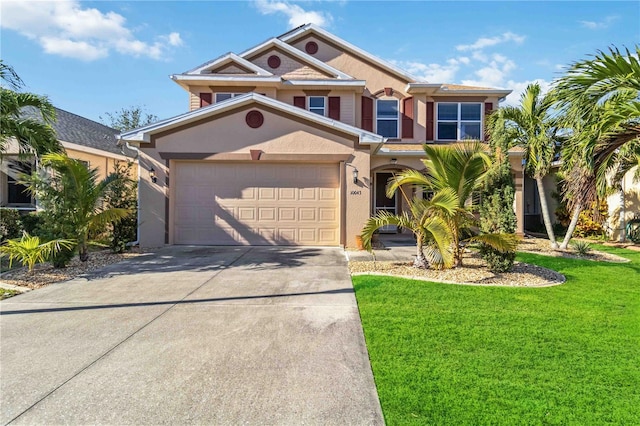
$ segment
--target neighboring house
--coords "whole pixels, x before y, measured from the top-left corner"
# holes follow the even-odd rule
[[[68,156],[85,162],[88,167],[97,168],[99,179],[103,179],[112,172],[116,161],[132,161],[136,155],[135,151],[118,146],[116,137],[119,131],[99,123],[55,107],[56,115],[56,121],[51,125]],[[17,183],[18,176],[22,173],[30,173],[36,165],[34,158],[19,158],[17,154],[17,146],[13,143],[14,149],[3,154],[0,164],[0,207],[8,207],[27,211],[36,209],[36,202],[26,190],[24,186]],[[32,107],[25,107],[22,112],[25,117],[41,120],[41,116]]]
[[[625,230],[629,221],[636,219],[640,219],[640,181],[633,179],[637,172],[638,165],[625,174],[622,184],[623,191],[618,191],[607,197],[608,211],[608,235],[613,239],[619,240],[625,234],[621,231]]]
[[[140,207],[139,240],[143,247],[177,244],[267,245],[271,244],[353,246],[366,220],[377,211],[399,212],[406,206],[400,194],[389,200],[384,189],[393,172],[408,168],[424,170],[422,144],[447,144],[466,139],[484,139],[485,118],[511,90],[421,82],[402,70],[314,25],[305,25],[237,54],[229,53],[171,78],[188,93],[190,112],[120,135],[121,140],[140,147]],[[524,232],[522,150],[510,152],[517,192],[515,203],[519,233]]]

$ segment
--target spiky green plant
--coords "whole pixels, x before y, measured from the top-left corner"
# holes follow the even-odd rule
[[[30,236],[27,232],[23,232],[21,239],[11,239],[6,241],[0,248],[0,256],[9,258],[9,267],[11,267],[15,259],[23,265],[28,267],[30,273],[36,264],[46,262],[55,254],[64,248],[70,248],[74,245],[73,241],[61,239],[45,242],[41,242],[39,236]]]
[[[584,241],[576,240],[578,241],[572,241],[571,245],[575,252],[581,257],[587,257],[591,250],[591,246],[588,242]]]

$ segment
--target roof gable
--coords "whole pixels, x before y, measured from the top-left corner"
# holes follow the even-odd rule
[[[137,129],[119,135],[119,140],[128,141],[150,142],[152,135],[171,130],[214,117],[219,114],[223,115],[236,109],[245,108],[251,105],[261,105],[297,118],[326,128],[331,131],[337,131],[357,138],[360,144],[377,144],[385,141],[384,137],[355,127],[311,112],[256,93],[249,93],[244,95],[235,97],[229,100],[211,105]]]
[[[313,24],[307,24],[299,27],[279,36],[278,39],[290,45],[302,38],[312,35],[318,38],[329,42],[344,51],[347,51],[372,64],[392,74],[408,83],[418,81],[418,79],[410,74],[406,71],[356,46],[317,26]]]
[[[208,74],[247,74],[257,76],[273,76],[273,73],[270,72],[235,54],[235,53],[230,52],[184,73],[189,75]],[[236,69],[242,71],[236,73]],[[224,72],[232,70],[234,72]]]
[[[284,52],[298,61],[310,67],[321,71],[333,78],[342,79],[354,79],[351,76],[303,52],[276,38],[272,38],[260,44],[241,53],[239,56],[251,61],[265,52],[275,48]]]

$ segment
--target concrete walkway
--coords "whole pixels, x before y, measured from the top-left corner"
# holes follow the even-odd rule
[[[357,308],[343,250],[320,248],[170,247],[105,268],[98,274],[37,290],[0,302],[0,366],[1,424],[348,424],[383,424],[383,420],[368,359]]]

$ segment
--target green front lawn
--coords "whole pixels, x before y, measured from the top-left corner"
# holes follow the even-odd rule
[[[354,276],[353,280],[376,384],[387,424],[443,425],[528,424],[640,424],[640,254],[626,250],[604,248],[633,260],[631,264],[616,264],[547,257],[530,254],[519,254],[517,259],[559,271],[567,277],[567,284],[546,288],[505,288],[450,285],[376,276]]]

